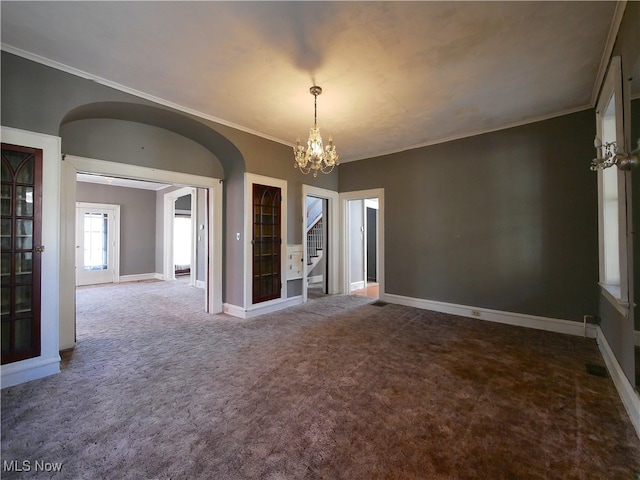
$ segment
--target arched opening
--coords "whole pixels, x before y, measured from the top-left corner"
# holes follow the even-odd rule
[[[104,102],[82,106],[68,113],[61,122],[60,133],[64,158],[61,183],[63,194],[62,214],[71,220],[70,209],[74,210],[78,191],[76,174],[79,172],[108,179],[130,179],[159,185],[157,208],[153,213],[164,229],[163,196],[172,189],[188,187],[195,189],[194,199],[198,202],[202,214],[194,223],[194,241],[202,242],[203,248],[195,247],[203,259],[197,263],[207,271],[196,285],[204,288],[205,310],[211,313],[220,313],[227,287],[226,272],[234,270],[229,261],[233,256],[224,241],[226,209],[230,198],[237,194],[234,183],[240,183],[245,170],[243,157],[233,143],[212,128],[182,114],[156,107],[118,102]],[[150,273],[162,278],[166,277],[163,250],[170,247],[163,242],[164,235],[156,226],[156,244],[160,245],[154,252],[154,266],[151,272],[129,272],[129,280],[143,279]],[[75,288],[61,285],[61,302],[69,311],[60,318],[75,319]],[[61,346],[75,343],[75,325],[61,325]],[[68,255],[74,255],[75,243],[70,234],[61,240]],[[144,247],[137,245],[138,256],[131,253],[130,257],[138,260],[152,249],[151,241]],[[128,234],[122,230],[122,238]]]

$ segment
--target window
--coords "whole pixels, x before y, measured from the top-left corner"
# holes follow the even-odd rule
[[[600,264],[599,279],[603,294],[624,316],[628,313],[627,242],[627,229],[626,188],[627,174],[614,166],[603,170],[598,170],[599,236]],[[613,57],[601,92],[596,111],[597,134],[603,144],[615,142],[619,146],[624,146],[624,138],[622,120],[622,90],[620,57]]]
[[[104,213],[89,212],[84,214],[84,270],[106,270],[108,267],[108,244],[108,214]]]

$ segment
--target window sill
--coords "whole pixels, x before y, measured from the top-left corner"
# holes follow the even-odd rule
[[[629,313],[629,303],[622,300],[621,295],[621,290],[620,285],[615,285],[600,283],[601,292],[602,296],[608,300],[616,310],[626,318],[628,317]]]

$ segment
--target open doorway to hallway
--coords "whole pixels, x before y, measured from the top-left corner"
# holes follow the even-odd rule
[[[174,280],[179,278],[186,281],[189,285],[204,288],[205,269],[206,221],[204,202],[206,195],[206,190],[190,187],[181,187],[169,186],[157,193],[163,196],[163,220],[164,245],[162,249],[164,257],[163,278],[167,280]]]
[[[303,223],[302,254],[303,270],[302,281],[303,301],[330,294],[340,293],[339,278],[339,221],[339,196],[337,192],[302,184],[302,194]]]
[[[326,253],[328,244],[327,239],[328,226],[327,221],[328,217],[327,213],[328,203],[327,199],[311,196],[306,196],[306,224],[305,229],[306,255],[304,259],[307,265],[307,274],[305,279],[307,287],[307,296],[309,299],[318,298],[328,294],[328,266]]]
[[[344,293],[366,296],[377,300],[384,291],[381,287],[384,280],[383,241],[383,189],[358,192],[351,192],[342,194],[342,207],[344,222],[343,249]]]

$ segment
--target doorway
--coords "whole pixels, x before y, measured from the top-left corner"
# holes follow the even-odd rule
[[[183,278],[188,278],[189,284],[193,286],[204,286],[204,281],[198,282],[198,273],[202,274],[204,263],[202,254],[198,255],[198,245],[206,241],[205,234],[207,230],[205,226],[206,222],[198,208],[198,189],[191,187],[184,187],[169,192],[164,195],[164,249],[163,276],[165,280],[174,280],[178,277]],[[198,229],[199,224],[202,228]]]
[[[76,202],[76,286],[80,286],[107,283],[119,283],[120,247],[120,205]]]
[[[202,274],[203,286],[205,290],[205,310],[209,313],[218,313],[222,311],[222,191],[223,187],[220,179],[155,169],[131,165],[66,155],[63,164],[61,186],[63,190],[71,193],[64,201],[63,215],[69,216],[70,207],[75,209],[76,176],[80,173],[86,173],[111,179],[115,184],[121,179],[132,179],[139,182],[154,182],[163,186],[186,185],[201,192],[199,202],[204,219],[197,233],[202,236],[204,267]],[[61,334],[69,344],[73,338],[73,325],[61,325]],[[61,288],[61,298],[75,298],[74,290]],[[163,257],[159,256],[155,262],[159,262],[159,269],[153,269],[163,275]],[[65,312],[64,318],[74,318],[73,312]],[[64,255],[69,255],[69,240]],[[75,255],[75,241],[72,247]],[[163,242],[162,233],[159,239]],[[127,278],[132,281],[138,278]],[[158,206],[161,210],[162,201]]]
[[[344,293],[364,296],[378,300],[384,293],[384,261],[383,248],[384,214],[383,189],[371,190],[341,194],[344,233],[343,238],[343,260]]]
[[[303,240],[306,244],[306,254],[303,260],[307,263],[307,274],[304,280],[306,282],[308,298],[318,298],[328,294],[328,266],[327,262],[328,246],[327,238],[328,230],[328,216],[327,212],[329,200],[308,195],[306,198],[305,218],[306,216],[305,237]]]
[[[339,277],[339,196],[337,192],[307,185],[302,185],[302,202],[303,219],[302,230],[303,234],[302,245],[302,256],[303,270],[302,281],[303,301],[310,299],[340,292]]]

